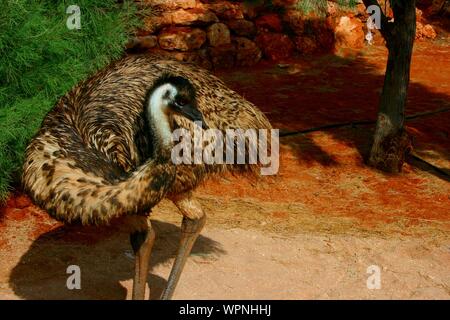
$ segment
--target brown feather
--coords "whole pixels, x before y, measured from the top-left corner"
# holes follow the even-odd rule
[[[165,159],[149,159],[155,144],[148,132],[144,115],[144,102],[148,91],[161,74],[168,73],[189,79],[197,93],[197,105],[209,127],[222,130],[229,129],[271,129],[270,123],[261,111],[252,104],[230,89],[219,79],[203,69],[176,61],[141,55],[127,57],[112,64],[92,77],[76,86],[60,100],[44,119],[40,130],[27,148],[22,179],[24,188],[34,200],[56,218],[67,222],[80,221],[85,224],[101,224],[125,214],[144,214],[166,195],[186,192],[193,189],[210,174],[231,170],[257,172],[255,165],[178,165],[177,170]],[[177,114],[174,118],[176,126],[193,130],[193,122]]]

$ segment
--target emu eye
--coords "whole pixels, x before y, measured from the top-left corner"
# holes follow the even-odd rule
[[[183,99],[177,99],[175,102],[177,106],[182,107],[186,106],[188,104],[187,100]]]

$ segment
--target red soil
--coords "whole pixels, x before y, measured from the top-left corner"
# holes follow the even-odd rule
[[[385,175],[366,167],[363,160],[368,150],[373,129],[371,125],[352,128],[344,128],[298,136],[282,138],[279,177],[266,179],[255,186],[255,182],[246,179],[230,177],[227,184],[208,181],[198,193],[230,199],[250,198],[263,202],[293,202],[306,204],[313,214],[353,217],[366,224],[391,222],[401,218],[450,221],[449,185],[409,164],[405,164],[404,173],[398,176]],[[259,67],[223,72],[219,74],[229,85],[258,106],[266,113],[275,128],[297,130],[335,123],[370,119],[375,119],[386,57],[386,50],[381,47],[373,47],[361,53],[345,58],[333,56],[298,58],[288,62],[290,66],[281,68],[271,63],[262,63]],[[412,68],[412,78],[407,109],[409,115],[450,106],[450,46],[446,43],[419,42],[416,46]],[[450,149],[450,119],[449,112],[411,120],[407,125],[408,130],[414,138],[417,154],[429,155],[429,159],[445,170],[449,169]],[[4,226],[7,220],[24,221],[33,226],[30,236],[34,237],[58,226],[41,211],[32,206],[27,196],[19,195],[10,198],[0,215],[0,226]],[[272,213],[273,218],[282,219],[289,213],[281,211]]]

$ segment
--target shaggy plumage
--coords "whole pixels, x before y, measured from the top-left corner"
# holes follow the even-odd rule
[[[272,129],[268,119],[252,104],[230,89],[220,80],[206,71],[194,66],[176,61],[148,56],[130,56],[116,62],[75,87],[59,100],[43,121],[41,128],[27,148],[22,179],[24,188],[36,203],[45,209],[55,218],[67,222],[79,221],[84,224],[104,224],[117,217],[130,214],[144,214],[165,196],[173,196],[192,190],[209,174],[229,169],[234,166],[218,165],[177,165],[171,165],[167,154],[152,156],[155,144],[144,113],[147,94],[159,77],[165,73],[189,79],[196,91],[198,108],[202,113],[206,123],[211,128],[224,129]],[[173,118],[173,126],[194,130],[193,122],[176,114]],[[233,167],[243,170],[255,171],[254,166],[242,165]]]

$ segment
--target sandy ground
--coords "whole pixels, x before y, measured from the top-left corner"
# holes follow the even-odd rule
[[[207,226],[199,239],[187,264],[174,299],[392,299],[450,299],[450,186],[448,177],[441,172],[450,172],[450,129],[449,112],[407,121],[407,129],[414,138],[414,151],[441,171],[410,160],[403,173],[396,176],[383,174],[364,165],[374,126],[353,126],[281,138],[280,172],[277,177],[255,181],[240,177],[224,176],[205,183],[195,193],[208,215]],[[86,228],[62,226],[30,203],[26,197],[17,192],[0,211],[0,299],[129,299],[133,264],[128,235],[112,228]],[[219,74],[226,82],[266,112],[274,126],[286,130],[297,130],[344,121],[375,119],[386,54],[383,48],[373,47],[355,56],[306,58],[290,61],[287,69],[268,63],[254,69],[229,71]],[[418,43],[414,53],[408,115],[450,106],[450,41],[441,39],[431,43]],[[158,298],[168,276],[178,241],[180,218],[171,202],[164,201],[152,213],[157,234],[149,282],[152,299]],[[67,290],[68,265],[78,265],[81,269],[81,290]],[[381,289],[367,289],[367,268],[373,265],[380,267]]]
[[[450,299],[450,241],[433,238],[420,238],[399,236],[389,238],[376,236],[300,234],[293,236],[283,236],[252,230],[206,228],[187,264],[174,299],[393,299]],[[58,243],[50,238],[38,240],[23,257],[16,249],[2,253],[2,265],[14,266],[8,284],[2,279],[0,298],[5,299],[115,299],[130,298],[133,262],[126,235],[115,233],[105,239],[100,239],[94,244],[75,243],[70,240],[59,239]],[[153,269],[148,283],[152,289],[152,298],[157,298],[161,292],[170,270],[176,243],[176,228],[169,224],[157,221],[156,226],[159,237],[152,258]],[[68,290],[66,286],[66,266],[77,263],[81,269],[81,290]],[[368,277],[367,268],[373,265],[380,267],[380,289],[368,289],[367,284]]]

